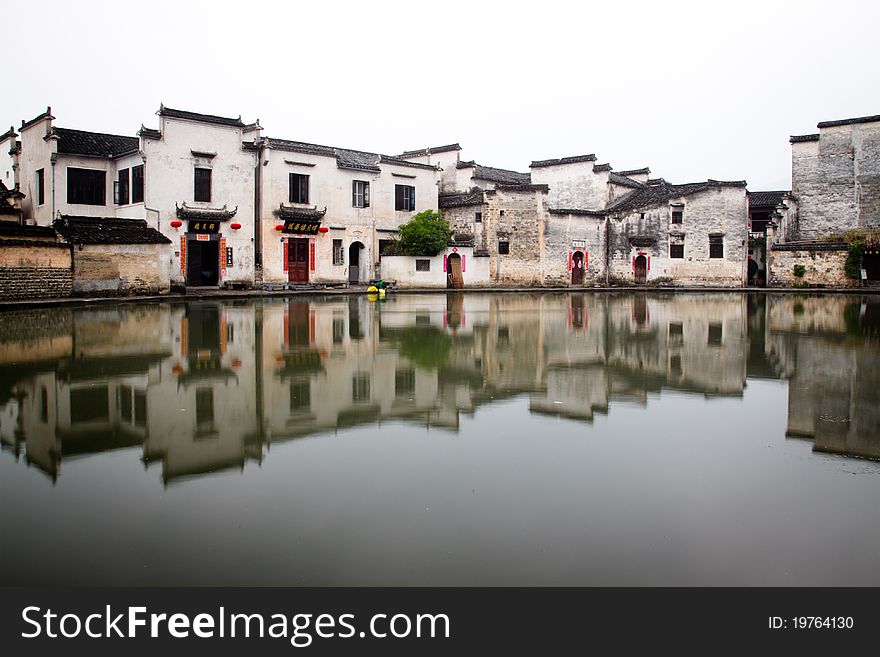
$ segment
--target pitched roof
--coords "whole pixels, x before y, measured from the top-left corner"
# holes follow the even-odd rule
[[[75,244],[167,244],[171,241],[155,229],[148,227],[146,221],[139,219],[82,217],[78,216],[62,215],[60,219],[55,221],[53,225],[56,231],[68,242]]]
[[[146,127],[142,124],[137,134],[142,137],[150,139],[157,140],[161,138],[161,132],[157,129],[152,129]]]
[[[824,128],[863,123],[880,122],[880,115],[867,116],[829,121],[824,121],[817,124],[817,127],[821,129]]]
[[[12,189],[7,188],[5,184],[0,180],[0,200],[5,200],[8,198],[25,198],[25,193],[24,195],[17,186]]]
[[[442,209],[468,206],[484,204],[484,193],[482,189],[476,188],[469,192],[453,194],[441,194],[438,198],[438,206]]]
[[[168,117],[221,125],[243,128],[245,124],[242,122],[241,117],[234,118],[223,117],[215,115],[203,114],[189,111],[174,109],[161,105],[157,115]]]
[[[650,168],[648,167],[638,169],[617,171],[619,172],[616,172],[623,176],[642,175],[650,175]]]
[[[204,220],[225,221],[234,217],[237,212],[238,206],[230,211],[225,204],[222,208],[205,208],[188,206],[185,201],[179,207],[175,201],[176,210],[176,214],[178,218],[190,220]]]
[[[67,154],[108,157],[112,158],[138,151],[139,141],[137,137],[124,136],[55,127],[51,133],[58,137],[58,153]]]
[[[405,151],[396,157],[404,158],[422,156],[445,152],[460,151],[462,147],[457,143],[442,146],[428,147],[427,148]]]
[[[619,185],[636,189],[641,188],[643,184],[630,178],[623,174],[611,171],[609,178],[609,182]]]
[[[270,137],[267,140],[270,148],[286,151],[336,158],[338,168],[377,172],[381,171],[379,164],[383,163],[388,165],[431,170],[436,170],[435,166],[405,160],[399,157],[355,150]]]
[[[702,182],[679,184],[671,184],[660,179],[652,184],[643,186],[639,189],[633,191],[608,206],[607,212],[622,212],[644,207],[648,207],[665,203],[672,199],[690,195],[710,189],[724,186],[745,187],[745,181],[723,181],[709,180]]]
[[[594,165],[592,169],[594,173],[611,171],[612,167],[608,162],[603,164],[598,164]]]
[[[16,222],[0,222],[0,237],[7,238],[50,238],[54,240],[56,236],[55,230],[49,226],[22,225]]]
[[[819,141],[820,136],[817,132],[816,134],[798,135],[794,135],[790,137],[790,143],[810,142],[815,141]]]
[[[457,169],[471,168],[475,169],[471,177],[500,184],[507,184],[511,185],[528,184],[532,181],[530,173],[523,173],[505,169],[481,165],[472,160],[457,163]]]
[[[584,155],[572,156],[560,158],[542,160],[534,161],[530,164],[530,168],[537,168],[564,165],[585,162],[593,162],[597,160],[595,154],[586,154]]]
[[[780,203],[785,195],[789,193],[788,190],[779,190],[775,191],[748,191],[749,207],[775,207]]]
[[[564,214],[590,216],[595,216],[600,217],[605,216],[606,210],[577,209],[569,208],[549,208],[549,214]]]
[[[14,127],[10,127],[10,128],[7,132],[0,135],[0,142],[2,142],[9,138],[13,138],[17,136],[17,134],[14,129]]]
[[[21,130],[25,129],[45,119],[52,119],[56,118],[51,114],[51,107],[47,107],[46,111],[27,121],[23,120],[22,119],[20,131]]]

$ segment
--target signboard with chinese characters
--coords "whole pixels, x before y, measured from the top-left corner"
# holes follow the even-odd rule
[[[586,247],[586,241],[584,240],[572,240],[572,248],[575,249],[585,249]]]
[[[188,222],[188,232],[193,233],[211,234],[218,233],[219,231],[220,222],[209,220],[192,220]]]
[[[286,233],[310,235],[317,235],[320,227],[320,222],[316,222],[300,220],[285,220],[282,232]]]

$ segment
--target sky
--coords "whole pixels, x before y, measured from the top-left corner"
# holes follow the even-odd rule
[[[144,3],[0,0],[5,16],[15,15],[19,28],[5,32],[7,79],[2,95],[0,125],[18,126],[51,106],[56,126],[131,135],[143,124],[158,128],[158,105],[261,122],[264,135],[389,154],[434,145],[460,142],[462,159],[526,172],[532,160],[592,153],[618,170],[651,167],[652,175],[677,183],[708,179],[748,180],[750,190],[790,188],[790,135],[816,132],[817,121],[880,114],[880,38],[880,3],[875,1],[781,2],[774,0],[715,3],[678,1],[574,2],[389,1],[231,2],[159,1]]]

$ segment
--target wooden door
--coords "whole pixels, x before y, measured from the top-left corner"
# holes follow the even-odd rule
[[[309,282],[309,243],[308,239],[291,239],[288,245],[288,265],[289,283],[306,284]]]
[[[580,251],[575,251],[572,258],[571,285],[582,285],[584,277],[584,254]]]
[[[635,280],[636,284],[643,284],[646,282],[647,268],[647,260],[645,256],[639,255],[635,260]]]
[[[448,258],[447,262],[448,270],[447,287],[455,289],[462,289],[464,286],[463,281],[461,256],[458,254],[451,254]]]

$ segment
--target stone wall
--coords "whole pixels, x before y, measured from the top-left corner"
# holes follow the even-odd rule
[[[609,216],[609,274],[612,282],[634,283],[634,259],[643,254],[648,261],[647,283],[660,279],[667,284],[684,285],[740,286],[745,282],[747,247],[747,204],[745,186],[720,184],[703,191],[674,199],[666,203]],[[723,242],[723,258],[710,258],[710,238],[719,235]],[[672,243],[684,245],[684,258],[670,258],[670,247]],[[683,211],[682,224],[673,224],[671,219],[673,208]]]
[[[74,248],[74,261],[73,294],[88,296],[95,295],[158,294],[168,292],[170,288],[170,265],[166,255],[167,244],[150,245],[87,245]]]
[[[0,299],[29,299],[67,297],[71,295],[72,283],[71,263],[69,246],[49,243],[43,244],[12,244],[8,241],[0,241]]]
[[[489,277],[495,285],[541,285],[544,280],[543,270],[544,228],[547,215],[547,187],[541,184],[507,188],[498,186],[494,191],[486,192],[487,209],[483,218],[487,250],[489,254]],[[498,251],[500,242],[507,242],[509,251],[506,255]]]
[[[819,140],[792,142],[792,193],[797,197],[799,206],[798,219],[799,230],[794,239],[820,239],[828,235],[855,228],[880,229],[880,121],[825,126],[820,124]]]
[[[544,284],[568,286],[572,284],[572,259],[576,251],[582,251],[585,263],[583,285],[606,285],[606,221],[604,217],[594,215],[549,213],[546,221],[544,241]]]
[[[862,282],[846,278],[844,271],[844,265],[848,253],[846,244],[826,243],[791,243],[773,245],[768,254],[768,286],[773,287],[811,286],[850,287],[860,286]],[[804,266],[806,272],[800,278],[794,274],[794,268],[798,265]]]

